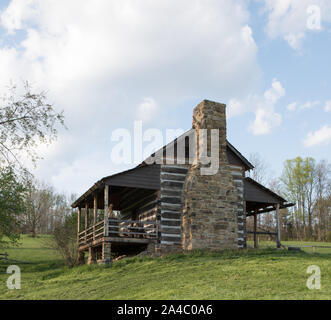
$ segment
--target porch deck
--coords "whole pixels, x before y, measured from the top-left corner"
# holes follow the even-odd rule
[[[159,224],[155,221],[120,220],[108,218],[93,225],[78,234],[78,248],[80,252],[86,250],[90,247],[98,246],[104,242],[108,242],[116,244],[146,244],[157,241],[158,238]]]

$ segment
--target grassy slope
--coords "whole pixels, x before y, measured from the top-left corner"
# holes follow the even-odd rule
[[[8,290],[6,286],[7,274],[0,274],[0,299],[331,299],[331,249],[327,252],[314,254],[304,253],[290,253],[286,251],[276,251],[272,249],[263,249],[255,251],[214,253],[199,252],[189,255],[174,255],[162,258],[153,259],[149,258],[128,258],[113,264],[109,269],[103,266],[82,266],[71,269],[64,268],[59,258],[47,247],[44,236],[37,239],[23,237],[23,246],[6,250],[12,259],[34,262],[31,264],[18,264],[22,271],[22,290]],[[322,290],[307,290],[306,283],[308,276],[305,271],[309,265],[317,265],[321,268],[322,280]],[[0,265],[0,271],[5,271],[4,267]]]

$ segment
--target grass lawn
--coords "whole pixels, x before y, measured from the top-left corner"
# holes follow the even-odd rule
[[[9,275],[3,273],[7,270],[4,265],[0,265],[0,299],[331,299],[331,249],[313,254],[307,252],[297,253],[284,250],[279,251],[269,248],[233,252],[227,251],[221,253],[201,252],[195,252],[189,255],[179,254],[172,255],[161,258],[129,258],[116,262],[110,267],[94,265],[90,266],[85,265],[69,269],[63,266],[61,260],[47,245],[47,237],[43,236],[33,239],[27,236],[23,236],[22,245],[16,248],[8,248],[0,252],[8,251],[10,259],[28,262],[32,264],[14,263],[20,266],[22,271],[21,290],[7,290],[6,281]],[[306,271],[309,265],[318,265],[321,270],[322,290],[309,290],[306,286],[306,282],[309,276]]]

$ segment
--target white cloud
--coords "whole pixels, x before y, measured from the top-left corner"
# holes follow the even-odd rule
[[[297,108],[297,104],[298,103],[294,102],[288,105],[287,106],[287,110],[290,111],[295,111]]]
[[[257,47],[249,23],[248,1],[210,0],[184,1],[166,0],[153,1],[113,0],[56,1],[48,0],[12,0],[7,8],[2,11],[0,24],[8,33],[0,46],[0,94],[10,79],[16,82],[22,79],[31,81],[37,88],[49,90],[49,97],[58,109],[64,109],[69,130],[61,133],[64,138],[59,140],[56,150],[46,155],[38,170],[44,174],[43,178],[62,177],[56,180],[58,187],[70,185],[77,175],[72,168],[79,163],[88,163],[91,154],[97,154],[104,159],[98,166],[106,175],[118,170],[110,164],[111,131],[119,127],[130,128],[137,115],[137,106],[148,111],[157,112],[155,126],[163,126],[163,113],[173,113],[179,105],[203,98],[213,99],[221,102],[235,96],[244,96],[256,89],[261,74],[257,58]],[[64,152],[67,137],[72,139],[70,151]],[[153,97],[153,101],[142,101],[142,97]],[[90,186],[80,183],[82,192]],[[15,32],[19,35],[16,39]]]
[[[292,49],[297,50],[301,49],[303,38],[304,40],[305,35],[304,33],[301,33],[297,34],[288,34],[284,35],[284,38],[292,48]]]
[[[288,111],[294,111],[299,110],[310,109],[320,105],[320,101],[308,101],[305,103],[300,105],[296,102],[294,102],[288,105],[287,108]]]
[[[255,113],[255,119],[253,123],[249,127],[253,134],[258,135],[262,135],[269,134],[272,130],[272,129],[277,127],[281,124],[282,120],[282,116],[274,111],[267,108],[258,108]]]
[[[327,112],[331,112],[331,100],[330,100],[328,101],[327,101],[324,107],[324,111]]]
[[[272,87],[264,93],[264,95],[265,101],[271,104],[274,104],[278,102],[278,100],[284,96],[286,92],[284,88],[283,88],[281,84],[277,79],[273,79],[272,83]]]
[[[327,126],[329,125],[324,125],[322,128],[314,132],[309,132],[307,136],[304,141],[304,145],[307,147],[310,147],[318,145],[325,143],[327,144],[328,143],[331,141],[331,127]]]
[[[320,101],[309,101],[303,104],[304,105],[299,106],[299,110],[308,109],[310,109],[320,105]]]
[[[331,21],[331,2],[328,0],[261,0],[264,4],[264,12],[266,12],[268,16],[268,20],[266,28],[266,32],[270,38],[275,38],[280,37],[287,41],[288,43],[293,49],[298,50],[301,48],[303,41],[309,32],[318,32],[323,30],[323,24],[330,23]]]
[[[247,106],[245,102],[235,98],[231,98],[233,99],[230,99],[227,105],[227,117],[229,118],[242,115],[243,114],[247,111]]]
[[[273,79],[271,88],[267,89],[262,96],[256,95],[249,95],[246,99],[242,100],[236,99],[231,99],[228,104],[228,117],[238,116],[243,114],[247,112],[251,112],[255,114],[255,120],[249,125],[249,129],[252,133],[256,135],[260,135],[269,134],[272,130],[280,125],[282,121],[282,116],[278,113],[275,110],[276,105],[281,98],[286,94],[286,92],[282,85],[277,79]]]

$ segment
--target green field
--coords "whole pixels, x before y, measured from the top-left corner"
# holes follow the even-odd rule
[[[0,264],[0,299],[331,299],[331,249],[325,249],[314,254],[308,252],[296,253],[270,248],[255,250],[247,250],[239,252],[226,251],[221,253],[201,252],[195,252],[189,255],[179,254],[172,255],[161,258],[129,258],[116,262],[110,267],[94,265],[90,266],[85,265],[69,269],[63,266],[61,259],[47,246],[47,237],[43,236],[35,239],[26,236],[22,237],[22,245],[16,248],[10,248],[0,251],[9,253],[11,259],[21,261],[14,263],[20,266],[22,273],[21,290],[7,290],[6,281],[9,275],[4,273],[6,269],[5,265]],[[309,276],[306,271],[309,265],[318,265],[321,270],[322,290],[309,290],[306,286],[306,282]],[[323,242],[321,245],[331,245]]]

